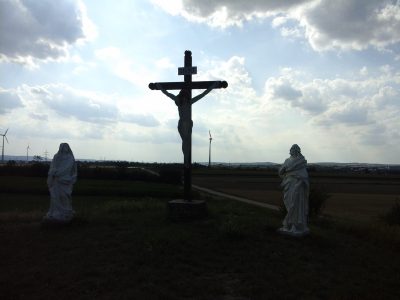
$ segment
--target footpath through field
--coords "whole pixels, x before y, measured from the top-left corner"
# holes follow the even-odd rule
[[[260,202],[244,198],[231,195],[213,190],[195,185],[192,185],[192,187],[198,190],[212,195],[219,196],[225,198],[242,202],[266,208],[277,211],[279,211],[279,206],[274,205]]]

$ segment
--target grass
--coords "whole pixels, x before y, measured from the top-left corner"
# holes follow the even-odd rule
[[[400,225],[400,202],[398,198],[397,197],[397,201],[396,201],[388,212],[382,216],[381,217],[387,224],[392,225]]]
[[[70,226],[58,228],[42,228],[39,221],[48,208],[48,196],[40,193],[33,194],[4,191],[0,194],[0,294],[2,299],[220,299],[314,299],[323,298],[398,299],[400,292],[399,282],[400,278],[400,230],[394,226],[388,231],[384,228],[363,228],[350,224],[338,224],[332,221],[320,221],[311,226],[312,235],[302,239],[291,238],[275,233],[281,222],[279,213],[231,201],[208,198],[209,218],[200,221],[180,223],[170,222],[166,215],[166,198],[137,195],[114,196],[103,192],[119,185],[123,186],[135,183],[107,182],[94,181],[89,183],[99,194],[73,194],[73,205],[78,215]],[[149,192],[167,187],[153,183],[147,186]],[[27,186],[35,187],[37,183],[25,179]],[[171,186],[171,193],[178,188]],[[388,236],[381,233],[388,232]]]
[[[174,185],[162,183],[156,184],[150,182],[140,181],[118,180],[90,179],[79,179],[74,186],[73,195],[83,195],[88,196],[92,195],[115,196],[140,196],[163,197],[181,197],[183,192]],[[0,176],[0,191],[4,193],[33,194],[48,195],[48,189],[46,181],[46,178],[34,177],[26,177]]]

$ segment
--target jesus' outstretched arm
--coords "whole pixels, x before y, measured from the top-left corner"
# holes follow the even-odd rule
[[[197,96],[192,98],[191,104],[193,104],[202,98],[206,95],[213,89],[217,86],[218,83],[216,82],[214,82],[209,88],[202,93],[198,95]]]
[[[158,89],[160,89],[163,93],[174,101],[178,100],[177,99],[177,96],[172,94],[173,93],[169,93],[167,90],[163,89],[162,85],[158,83],[156,85]]]

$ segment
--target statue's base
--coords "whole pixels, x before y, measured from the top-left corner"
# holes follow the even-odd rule
[[[282,234],[285,235],[296,237],[303,237],[310,234],[309,228],[303,231],[297,231],[289,230],[285,228],[282,227],[277,230],[277,232]]]
[[[206,202],[202,200],[192,200],[190,201],[182,199],[176,199],[168,202],[167,204],[168,212],[168,216],[171,220],[176,221],[186,221],[202,219],[207,216],[207,209]]]

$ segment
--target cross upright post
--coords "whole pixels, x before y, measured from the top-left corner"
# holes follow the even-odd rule
[[[180,119],[178,125],[178,130],[182,139],[182,149],[184,156],[184,200],[188,201],[192,201],[191,189],[192,183],[192,128],[193,124],[192,119],[192,104],[199,100],[207,94],[213,89],[218,88],[226,88],[228,85],[226,81],[192,81],[192,74],[197,74],[197,67],[192,66],[192,52],[186,49],[184,59],[184,67],[178,68],[178,75],[184,75],[184,82],[158,82],[149,84],[149,88],[153,90],[161,90],[165,95],[174,100],[178,108]],[[192,93],[192,89],[205,89],[206,91],[193,98]],[[173,95],[166,90],[180,90],[179,95]]]
[[[190,201],[192,200],[191,190],[192,180],[192,175],[191,177],[192,171],[192,134],[190,134],[189,139],[187,152],[189,164],[184,166],[184,199]],[[191,51],[186,50],[185,53],[184,62],[184,66],[185,70],[192,70],[192,56]],[[184,81],[188,87],[192,82],[192,71],[188,72],[188,74],[184,75]],[[188,95],[192,100],[192,91],[189,87],[188,91]],[[192,107],[190,104],[190,120],[192,120]]]

